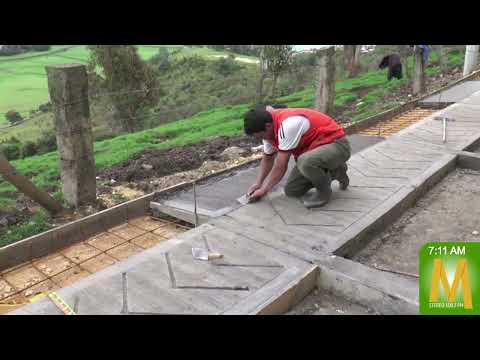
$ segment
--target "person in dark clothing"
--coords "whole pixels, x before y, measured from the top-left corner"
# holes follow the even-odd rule
[[[384,57],[381,62],[379,66],[380,70],[388,67],[388,78],[389,82],[392,78],[402,79],[403,76],[402,71],[402,65],[400,56],[397,54],[392,54]]]

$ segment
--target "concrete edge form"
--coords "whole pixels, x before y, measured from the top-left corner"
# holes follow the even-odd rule
[[[153,193],[102,211],[58,227],[48,231],[6,246],[0,249],[0,271],[7,269],[31,260],[48,254],[63,248],[85,240],[110,228],[145,214],[154,195]]]
[[[404,278],[400,276],[380,271],[350,260],[335,256],[329,256],[317,262],[320,268],[317,285],[320,290],[325,290],[354,301],[374,310],[380,314],[389,315],[409,314],[414,315],[418,314],[419,303],[418,300],[418,281]]]
[[[368,243],[368,239],[380,230],[380,228],[386,228],[396,220],[406,209],[410,207],[427,191],[445,176],[449,172],[455,168],[456,164],[457,155],[453,154],[446,154],[426,171],[414,179],[410,184],[403,186],[382,204],[374,209],[366,216],[346,230],[341,235],[335,249],[331,250],[333,254],[339,256],[349,258],[362,249]]]
[[[318,266],[312,265],[306,272],[302,272],[297,268],[292,268],[288,269],[252,295],[246,298],[237,304],[231,309],[224,312],[223,315],[279,315],[287,312],[309,294],[316,286],[318,275]]]
[[[480,170],[480,154],[463,151],[459,152],[458,153],[457,166],[461,168],[468,169],[476,170]]]

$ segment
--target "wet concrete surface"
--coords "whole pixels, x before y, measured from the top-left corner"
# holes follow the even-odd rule
[[[432,105],[440,103],[457,103],[470,96],[476,92],[480,91],[480,81],[468,81],[457,85],[451,88],[429,97],[425,99],[418,104],[423,105]]]
[[[198,185],[196,190],[197,194],[197,206],[200,213],[203,209],[209,212],[219,211],[228,207],[236,205],[236,199],[244,195],[247,189],[255,182],[258,172],[258,164],[244,169],[235,171],[230,174],[219,177],[212,178]],[[169,206],[190,211],[193,206],[193,188],[185,191],[180,192],[167,196],[162,196],[156,199],[157,202],[163,202]],[[352,155],[359,152],[384,140],[382,137],[359,135],[354,134],[348,137],[352,150]],[[289,172],[296,165],[292,157],[289,166],[289,170],[282,180],[275,188],[280,188],[284,186],[288,178]]]

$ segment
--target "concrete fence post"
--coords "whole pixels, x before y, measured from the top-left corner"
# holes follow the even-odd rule
[[[56,134],[60,165],[62,188],[66,201],[72,206],[78,207],[96,200],[96,175],[93,142],[93,136],[90,117],[88,93],[88,78],[85,65],[77,64],[66,64],[62,65],[47,66],[48,86],[51,100],[54,110]]]

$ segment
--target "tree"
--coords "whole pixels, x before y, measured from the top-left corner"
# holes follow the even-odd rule
[[[334,109],[335,95],[335,49],[333,46],[328,48],[317,51],[318,57],[318,78],[315,104],[315,108],[320,111],[327,114],[332,114]]]
[[[412,79],[412,74],[410,66],[411,61],[409,61],[411,58],[412,54],[412,50],[410,45],[398,45],[398,51],[400,56],[402,60],[402,64],[404,69],[405,76],[408,80]]]
[[[163,47],[160,47],[157,54],[150,59],[150,63],[155,66],[161,71],[166,71],[170,68],[171,64],[170,54],[167,48]]]
[[[446,69],[447,64],[448,66],[448,59],[446,58],[443,45],[437,45],[432,47],[435,49],[438,55],[438,64],[441,72],[444,72]]]
[[[426,65],[425,63],[422,49],[418,46],[415,46],[415,75],[413,85],[413,94],[417,95],[424,92],[426,83],[425,82],[425,69]]]
[[[360,68],[360,57],[361,45],[344,45],[345,67],[347,71],[349,78],[354,77],[359,74]]]
[[[271,94],[274,99],[276,95],[276,88],[278,77],[289,68],[292,62],[293,54],[293,45],[264,45],[263,53],[263,57],[266,65],[267,72],[271,74],[272,78],[272,87]]]
[[[266,59],[264,55],[264,47],[262,47],[260,54],[257,83],[256,90],[256,95],[255,100],[256,104],[258,104],[262,103],[263,99],[263,85],[267,75],[267,70]]]
[[[93,72],[98,65],[102,69],[106,87],[110,95],[114,108],[114,124],[122,131],[133,132],[140,128],[141,123],[138,119],[138,115],[146,108],[155,105],[158,101],[161,93],[157,79],[153,70],[149,65],[140,58],[136,46],[130,45],[123,46],[113,45],[91,45],[87,47],[90,51],[89,71]]]
[[[473,72],[477,68],[479,49],[479,45],[467,45],[466,47],[465,58],[463,75],[466,76]]]

